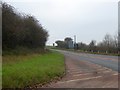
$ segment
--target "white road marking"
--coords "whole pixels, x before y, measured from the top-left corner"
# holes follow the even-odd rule
[[[110,72],[112,71],[110,70],[108,71],[103,71],[103,73]]]
[[[114,73],[116,74],[113,74],[113,76],[116,75],[118,75],[118,73]]]
[[[101,78],[103,76],[96,76],[98,77],[93,77],[80,79],[71,80],[62,82],[57,82],[60,83],[66,83],[78,81],[88,80],[93,79]]]
[[[69,74],[78,74],[78,73],[82,74],[84,72],[80,71],[78,72],[72,72]]]
[[[58,82],[58,84],[62,83],[66,83],[78,81],[81,81],[93,79],[102,78],[104,76],[99,76],[95,77],[92,77],[80,79],[68,80],[69,81]],[[113,74],[109,76],[114,76],[119,74],[117,73]],[[86,74],[78,74],[80,75],[84,75]],[[91,73],[85,73],[87,74],[85,75],[89,74]],[[76,76],[78,75],[73,75]],[[107,71],[106,70],[106,72],[107,72]]]
[[[84,73],[86,74],[82,74],[72,75],[75,76],[80,76],[85,75],[94,74],[92,73]]]

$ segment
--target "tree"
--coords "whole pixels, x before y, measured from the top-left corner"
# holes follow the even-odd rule
[[[59,41],[54,42],[58,45],[56,46],[60,48],[65,48],[66,46],[65,42],[63,41],[57,40]]]
[[[115,34],[114,37],[114,47],[117,48],[118,46],[118,34]]]
[[[113,39],[111,35],[110,34],[106,34],[103,40],[103,43],[106,51],[111,52],[112,52],[113,48],[113,43],[114,45],[113,40]]]
[[[70,37],[66,37],[64,40],[64,41],[59,40],[55,42],[57,45],[57,47],[61,48],[65,48],[69,49],[69,48],[73,47],[73,42],[71,38]]]
[[[2,46],[3,50],[10,48],[8,49],[14,49],[19,46],[31,48],[39,48],[37,47],[44,49],[46,41],[47,41],[48,36],[48,32],[43,28],[41,24],[39,24],[38,20],[32,16],[30,15],[24,15],[24,16],[19,13],[19,14],[15,11],[14,7],[11,6],[5,3],[1,3],[2,5],[2,17],[3,15],[2,22]]]
[[[87,49],[87,45],[84,43],[80,42],[79,44],[78,42],[78,49],[86,51]]]
[[[63,40],[67,42],[68,42],[72,40],[72,38],[68,37],[67,37]]]
[[[112,41],[113,47],[112,48],[112,52],[117,53],[118,53],[118,48],[119,50],[118,45],[118,33],[116,33],[113,38],[113,43]]]
[[[94,40],[92,40],[89,45],[89,50],[91,51],[95,51],[96,49],[96,41]]]
[[[111,35],[110,34],[106,34],[103,40],[104,43],[106,47],[110,47],[111,45],[111,43],[113,39]]]
[[[48,34],[46,30],[44,30],[42,26],[38,24],[38,22],[34,17],[30,16],[26,16],[24,19],[24,26],[26,30],[23,32],[27,34],[24,36],[23,45],[26,46],[26,45],[31,48],[34,47],[32,48],[39,47],[44,48],[45,44],[45,43],[47,40]]]
[[[105,47],[103,42],[99,42],[97,45],[97,50],[100,52],[105,52],[106,51],[106,47]]]

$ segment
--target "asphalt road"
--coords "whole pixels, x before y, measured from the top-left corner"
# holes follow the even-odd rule
[[[109,68],[113,70],[118,71],[118,56],[114,56],[102,55],[93,54],[83,53],[76,53],[68,51],[60,50],[55,50],[59,52],[60,52],[66,56],[68,56],[72,58],[74,58],[74,60],[87,61],[97,64],[98,64],[105,67]],[[120,65],[119,68],[120,70]]]
[[[99,55],[93,54],[81,53],[77,53],[68,51],[60,50],[55,50],[57,51],[63,54],[64,54],[65,58],[65,63],[66,73],[64,77],[58,81],[57,82],[53,82],[47,85],[46,86],[46,87],[57,88],[118,88],[118,58],[117,56]]]

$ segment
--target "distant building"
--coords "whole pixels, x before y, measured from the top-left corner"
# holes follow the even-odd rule
[[[74,48],[74,44],[72,40],[71,39],[68,43],[68,47],[69,49],[73,49]]]

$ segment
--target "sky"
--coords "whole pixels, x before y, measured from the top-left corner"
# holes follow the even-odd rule
[[[51,45],[57,40],[64,40],[65,37],[69,37],[74,38],[74,34],[75,36],[76,34],[77,42],[83,42],[89,44],[91,40],[95,40],[98,42],[102,41],[106,33],[113,35],[114,35],[117,33],[118,29],[118,1],[120,0],[22,0],[2,0],[13,6],[19,12],[32,15],[37,18],[44,28],[48,31],[49,35],[48,42],[47,40],[47,45]]]

